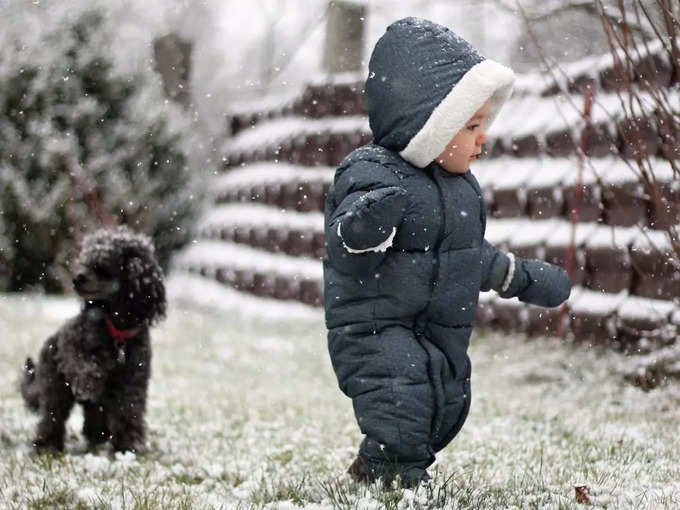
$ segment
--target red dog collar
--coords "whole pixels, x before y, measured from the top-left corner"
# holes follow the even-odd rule
[[[123,343],[126,340],[132,338],[138,334],[141,328],[137,327],[137,328],[125,330],[118,330],[107,316],[105,322],[109,333],[111,337],[113,337],[117,344]]]

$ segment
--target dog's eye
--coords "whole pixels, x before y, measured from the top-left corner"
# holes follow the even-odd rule
[[[105,267],[101,266],[95,266],[94,265],[93,270],[97,276],[104,278],[109,278],[112,276],[110,271]]]

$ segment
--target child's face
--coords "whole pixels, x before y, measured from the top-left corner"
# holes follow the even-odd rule
[[[489,101],[487,101],[452,139],[442,153],[437,157],[436,161],[442,168],[451,173],[464,173],[469,169],[470,163],[478,158],[482,151],[482,145],[487,139],[484,127],[488,115],[489,105]]]

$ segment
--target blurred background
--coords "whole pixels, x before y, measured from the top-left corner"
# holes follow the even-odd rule
[[[582,0],[340,0],[199,0],[97,0],[60,2],[0,0],[0,291],[69,291],[70,265],[83,234],[96,227],[126,223],[153,236],[163,266],[169,270],[172,255],[194,241],[206,211],[217,207],[215,177],[256,161],[300,163],[304,166],[333,166],[357,144],[369,142],[360,95],[371,48],[389,23],[404,16],[421,16],[451,27],[489,57],[512,67],[521,74],[518,92],[546,98],[548,88],[563,110],[581,111],[583,86],[589,75],[603,72],[600,60],[616,49],[607,33],[607,22],[644,44],[659,39],[658,28],[675,27],[663,13],[677,17],[678,3],[667,0],[631,0],[623,3]],[[341,122],[354,122],[355,137],[333,146],[309,138],[337,131]],[[524,155],[526,137],[511,135],[488,149],[495,154]],[[321,160],[294,153],[298,141],[309,151],[335,155]],[[568,121],[563,130],[577,147],[580,134]],[[677,72],[666,62],[667,87],[677,83]],[[340,89],[319,93],[328,83],[340,84]],[[543,108],[541,120],[562,111]],[[545,136],[540,134],[528,146],[546,144]],[[343,85],[353,99],[340,99]],[[540,132],[542,123],[533,121],[534,134]],[[282,125],[282,119],[308,122]],[[330,116],[332,127],[317,122]],[[265,118],[283,118],[273,123],[259,122]],[[246,200],[232,189],[235,202]],[[620,154],[622,140],[612,143]]]

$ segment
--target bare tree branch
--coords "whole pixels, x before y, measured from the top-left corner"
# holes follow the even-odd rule
[[[548,8],[537,8],[540,12],[531,15],[527,13],[525,8],[518,1],[514,4],[523,10],[522,18],[532,24],[539,23],[552,19],[556,16],[571,12],[583,12],[590,15],[599,17],[604,16],[608,18],[614,23],[618,23],[620,18],[614,14],[611,14],[605,11],[600,12],[597,7],[595,0],[572,0],[567,2],[561,2],[557,5],[553,4]],[[643,23],[638,24],[629,24],[630,29],[646,38],[652,39],[655,35]],[[500,8],[517,16],[519,9],[512,4],[509,0],[492,0],[495,5]]]

